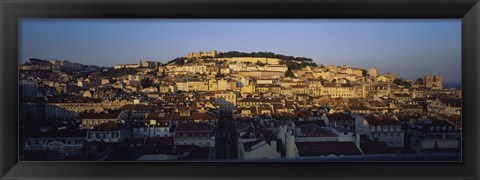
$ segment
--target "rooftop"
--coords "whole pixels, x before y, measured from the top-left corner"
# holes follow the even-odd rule
[[[324,142],[295,142],[296,145],[299,152],[300,157],[324,156],[328,156],[332,155],[339,156],[344,155],[342,156],[349,155],[361,155],[360,151],[353,142],[344,142],[330,141],[326,141]]]
[[[201,131],[202,132],[206,132],[204,131],[210,132],[214,131],[214,127],[212,125],[204,123],[179,123],[176,127],[175,132],[190,132],[194,131],[197,132]]]

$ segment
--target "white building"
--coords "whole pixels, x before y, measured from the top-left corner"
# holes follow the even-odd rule
[[[423,119],[408,128],[408,133],[411,138],[410,143],[410,147],[413,151],[418,152],[431,151],[454,150],[460,151],[461,137],[461,132],[459,128],[455,127],[455,125],[447,121],[441,120],[437,120]]]
[[[224,92],[219,92],[215,93],[215,104],[220,107],[219,108],[220,113],[226,115],[231,115],[236,107],[236,103],[237,99],[236,94],[230,91],[222,91]]]
[[[401,122],[391,117],[388,117],[384,115],[370,115],[365,117],[361,116],[356,116],[356,133],[368,135],[371,140],[381,141],[386,143],[388,147],[395,148],[404,148],[404,132],[401,128]]]
[[[148,122],[144,123],[140,123],[132,125],[132,133],[133,137],[137,138],[150,137],[165,137],[170,136],[169,129],[170,131],[170,124],[167,122],[163,122],[155,120],[149,120]]]
[[[93,141],[100,141],[108,143],[119,143],[123,141],[126,137],[128,137],[129,133],[128,131],[115,122],[110,122],[109,122],[95,126],[91,131],[90,129],[87,133],[87,140],[88,142]]]
[[[120,113],[86,113],[80,115],[81,119],[80,129],[93,129],[93,127],[94,127],[101,124],[111,122],[109,121],[115,122],[119,119]]]
[[[86,131],[80,130],[52,130],[48,131],[35,133],[25,141],[23,151],[36,151],[51,150],[57,152],[62,156],[70,156],[83,155],[83,145],[85,141],[86,137]]]
[[[372,68],[368,69],[368,75],[372,77],[376,77],[378,74],[378,70],[375,68]]]
[[[19,89],[20,97],[35,97],[38,93],[38,88],[39,86],[37,81],[33,80],[21,80],[19,84]]]
[[[264,70],[269,71],[277,71],[284,72],[288,71],[288,67],[285,65],[266,65],[265,67],[264,65]]]
[[[216,148],[215,147],[215,131],[214,126],[206,123],[178,123],[175,128],[174,135],[174,145],[196,145],[200,147],[212,149]]]
[[[256,160],[275,159],[280,159],[281,157],[281,153],[277,151],[277,142],[274,140],[269,140],[261,139],[259,140],[242,143],[241,144],[239,148],[240,149],[239,153],[238,158],[244,160]]]

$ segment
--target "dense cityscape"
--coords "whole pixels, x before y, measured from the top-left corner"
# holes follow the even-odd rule
[[[19,153],[21,161],[219,161],[329,160],[334,159],[386,160],[390,158],[400,160],[404,157],[418,157],[424,160],[452,160],[438,155],[456,155],[454,160],[461,161],[461,87],[445,87],[441,75],[428,73],[416,79],[397,77],[396,72],[380,73],[376,67],[365,69],[356,67],[318,64],[310,58],[296,57],[268,52],[257,52],[247,53],[234,51],[222,52],[212,51],[190,52],[183,56],[164,63],[146,60],[139,60],[131,64],[118,64],[113,67],[103,67],[72,62],[65,60],[45,60],[32,58],[19,66],[19,116],[20,126]]]

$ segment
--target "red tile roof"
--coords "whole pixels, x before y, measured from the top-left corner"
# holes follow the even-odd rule
[[[456,107],[461,107],[461,99],[438,99],[447,106]]]
[[[385,115],[369,115],[365,117],[365,118],[369,124],[370,125],[393,125],[400,124],[400,122],[392,118]]]
[[[119,112],[116,112],[112,113],[84,113],[80,114],[80,117],[83,119],[117,119],[120,113]]]
[[[349,115],[342,113],[331,113],[333,114],[328,114],[326,115],[329,120],[337,121],[340,120],[354,120],[354,118]]]
[[[193,132],[191,131],[197,132],[201,131],[204,132],[206,131],[211,132],[215,129],[214,128],[212,125],[204,123],[179,123],[176,127],[175,132]]]
[[[83,138],[81,137],[85,138],[87,136],[87,132],[84,130],[49,130],[51,131],[43,132],[37,132],[32,134],[31,138],[60,138],[58,137],[72,138],[76,137]]]
[[[327,141],[325,142],[296,142],[297,148],[301,157],[321,156],[338,155],[336,156],[343,155],[361,155],[360,151],[353,142],[343,142],[331,141]]]
[[[298,127],[301,129],[302,136],[307,137],[337,137],[337,135],[329,131],[328,131],[313,123],[311,123],[304,125]]]
[[[109,122],[98,125],[93,128],[93,131],[117,131],[121,129],[120,125],[115,122],[111,121],[109,121]]]

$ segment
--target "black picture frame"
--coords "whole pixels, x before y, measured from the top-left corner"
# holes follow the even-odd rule
[[[325,0],[302,0],[298,1],[262,0],[225,1],[209,0],[193,1],[189,0],[137,1],[115,1],[41,0],[37,1],[23,0],[0,0],[1,33],[0,90],[0,145],[0,179],[83,179],[87,178],[136,179],[150,178],[159,179],[179,178],[184,179],[264,179],[296,179],[300,178],[315,179],[464,179],[479,179],[479,122],[480,83],[479,79],[480,59],[480,4],[478,0]],[[463,115],[462,146],[462,162],[353,162],[349,163],[341,162],[241,162],[237,163],[223,162],[196,163],[192,162],[55,162],[18,162],[18,85],[17,81],[18,57],[18,18],[290,18],[462,18],[462,111]]]

